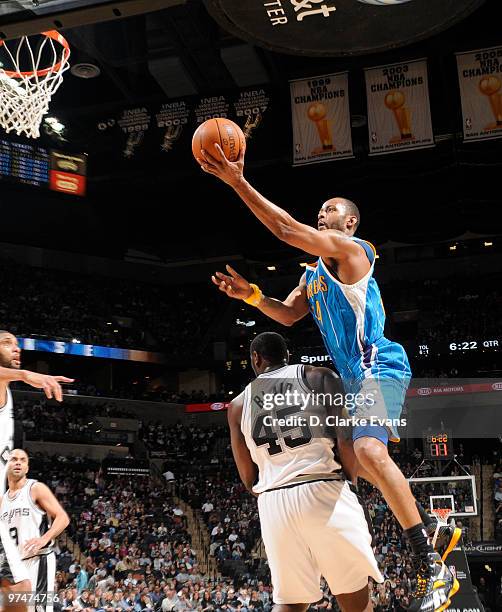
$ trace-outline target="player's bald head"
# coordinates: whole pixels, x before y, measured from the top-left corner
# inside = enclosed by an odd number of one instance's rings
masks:
[[[332,229],[340,231],[349,235],[354,235],[360,223],[360,212],[356,204],[352,201],[343,197],[335,197],[324,202],[318,214],[318,229],[321,231],[325,229]]]

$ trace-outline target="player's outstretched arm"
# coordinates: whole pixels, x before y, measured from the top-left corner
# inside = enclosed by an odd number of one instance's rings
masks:
[[[75,381],[73,379],[62,376],[53,376],[41,374],[27,370],[21,370],[10,368],[0,367],[0,385],[6,385],[12,382],[16,382],[21,381],[35,388],[42,389],[49,400],[53,398],[60,402],[63,400],[61,383],[70,383]]]
[[[212,277],[212,281],[220,290],[232,298],[241,300],[256,307],[264,314],[270,318],[286,326],[291,326],[306,315],[309,310],[306,294],[306,288],[305,273],[301,278],[299,286],[294,289],[284,301],[265,296],[257,286],[251,284],[231,267],[226,265],[227,274],[218,271]]]
[[[71,383],[75,381],[73,379],[62,376],[53,376],[41,374],[27,370],[21,370],[22,376],[21,381],[35,388],[42,389],[48,399],[54,399],[59,402],[63,402],[63,393],[61,383]]]
[[[50,489],[44,483],[36,482],[31,489],[31,495],[32,501],[44,511],[52,520],[52,524],[49,530],[42,536],[38,538],[32,538],[25,543],[24,550],[24,557],[30,557],[36,555],[40,549],[47,547],[49,543],[62,533],[68,525],[70,521],[67,514]]]
[[[241,429],[241,422],[244,394],[242,393],[232,401],[228,410],[227,416],[230,432],[232,452],[241,480],[249,492],[253,494],[252,488],[257,476],[257,466],[253,461],[249,450],[246,444],[244,436]]]
[[[219,144],[214,144],[216,152],[202,151],[203,159],[197,160],[205,172],[216,176],[233,188],[240,197],[257,218],[280,240],[311,255],[332,258],[340,261],[350,257],[361,257],[361,248],[343,233],[333,230],[325,230],[321,232],[314,228],[297,221],[287,212],[267,199],[249,184],[243,175],[244,163],[244,151],[241,151],[239,159],[235,162],[230,162],[225,156]]]

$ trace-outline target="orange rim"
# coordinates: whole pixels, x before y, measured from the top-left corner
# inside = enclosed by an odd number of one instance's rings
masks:
[[[36,75],[42,77],[54,72],[59,72],[63,64],[67,62],[70,55],[70,47],[68,41],[56,30],[43,32],[40,34],[61,44],[64,49],[64,55],[61,61],[48,68],[36,71],[29,71],[23,72],[9,71],[5,70],[3,71],[5,75],[11,78],[17,78],[28,77]],[[4,44],[4,40],[0,40],[0,47]]]

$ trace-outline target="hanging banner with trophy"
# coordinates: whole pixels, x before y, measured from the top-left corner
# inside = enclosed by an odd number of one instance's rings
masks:
[[[427,65],[426,60],[415,60],[410,62],[365,69],[368,107],[368,122],[370,155],[378,155],[413,149],[427,148],[435,146],[432,125],[429,96]]]
[[[348,74],[344,72],[307,79],[298,80],[290,82],[293,128],[293,165],[297,166],[345,158],[353,158],[353,152],[348,91]]]
[[[457,54],[457,61],[464,129],[464,142],[502,138],[502,46],[487,49]]]

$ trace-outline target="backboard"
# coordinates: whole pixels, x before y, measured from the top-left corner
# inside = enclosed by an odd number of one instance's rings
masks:
[[[416,498],[431,515],[438,509],[449,509],[451,517],[463,517],[476,516],[478,513],[478,506],[477,491],[475,477],[471,475],[464,475],[462,476],[430,477],[410,478],[409,482],[413,493]]]
[[[116,1],[106,0],[0,0],[0,37],[4,39],[16,38],[25,35],[35,34],[43,31],[73,27],[132,16],[144,13],[148,13],[178,5],[184,4],[186,0],[120,0]]]

